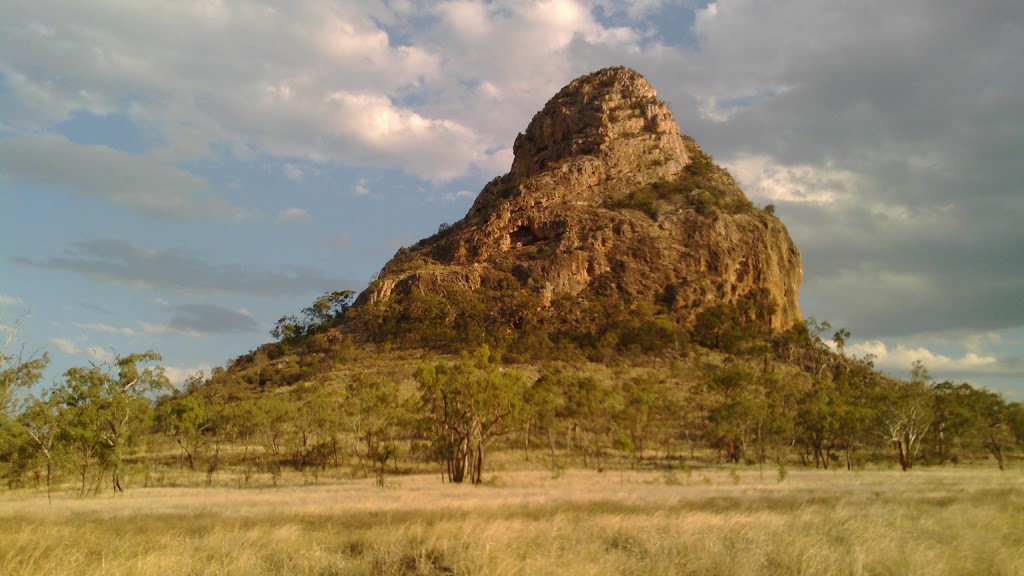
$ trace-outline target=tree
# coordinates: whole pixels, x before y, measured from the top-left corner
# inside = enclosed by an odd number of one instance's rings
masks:
[[[523,399],[526,386],[525,377],[519,372],[499,369],[487,346],[482,346],[473,356],[466,356],[456,364],[421,365],[413,376],[418,384],[422,404],[431,422],[431,434],[437,455],[445,462],[450,482],[461,483],[468,477],[473,484],[481,484],[486,448],[492,440],[513,430],[523,413]]]
[[[361,378],[351,383],[348,390],[348,400],[349,420],[358,443],[364,447],[362,453],[358,444],[354,451],[366,475],[364,460],[364,455],[374,469],[378,486],[383,486],[387,463],[398,456],[397,440],[398,430],[403,420],[403,405],[399,398],[398,388],[393,382],[378,378]]]
[[[36,352],[26,356],[23,345],[17,352],[11,350],[20,323],[20,319],[11,326],[4,327],[5,336],[0,351],[0,417],[10,416],[16,392],[20,390],[27,390],[40,381],[44,371],[49,364],[49,357],[47,353],[40,354]]]
[[[587,466],[588,447],[585,436],[589,433],[593,438],[593,454],[600,470],[601,447],[600,442],[602,436],[610,434],[612,430],[612,417],[615,412],[612,394],[608,387],[594,377],[585,376],[581,377],[567,377],[564,381],[564,405],[559,415],[570,422],[570,437],[573,445],[579,449],[583,457],[584,465]]]
[[[219,416],[217,408],[220,403],[216,399],[197,395],[189,395],[168,402],[161,406],[157,414],[157,423],[163,432],[174,439],[184,453],[190,470],[195,470],[197,461],[203,454],[211,440],[211,433],[216,427]]]
[[[932,390],[929,385],[931,376],[920,360],[916,360],[912,367],[912,380],[908,382],[892,381],[884,389],[880,404],[881,408],[882,432],[895,450],[902,470],[906,471],[911,468],[920,449],[921,442],[930,429],[934,419]]]
[[[0,472],[10,473],[10,481],[16,481],[16,477],[22,473],[26,458],[35,452],[30,437],[25,435],[23,424],[17,417],[18,407],[17,397],[23,392],[29,390],[41,380],[44,371],[49,364],[48,354],[36,352],[27,355],[23,345],[16,352],[12,350],[22,316],[11,325],[0,325],[4,336],[0,348],[0,458],[0,462],[11,465],[9,470],[0,469]]]
[[[557,415],[564,407],[563,384],[565,376],[560,372],[550,372],[544,374],[533,383],[524,393],[524,403],[527,413],[524,419],[525,429],[524,449],[526,454],[526,458],[529,459],[530,438],[533,431],[544,435],[549,454],[553,457],[555,452],[554,447],[554,434],[558,422]]]
[[[820,466],[827,470],[832,460],[833,451],[839,448],[843,413],[847,408],[846,402],[834,383],[829,379],[816,383],[801,399],[798,415],[798,421],[803,441],[812,452],[816,468]]]
[[[934,429],[938,462],[942,464],[952,456],[959,459],[957,455],[950,453],[956,444],[962,444],[969,438],[973,420],[972,409],[970,405],[970,393],[971,387],[965,383],[956,385],[948,381],[934,385],[933,394]]]
[[[1007,405],[1007,423],[1010,430],[1010,433],[1018,447],[1024,446],[1024,403],[1020,402],[1014,402]]]
[[[89,367],[73,367],[65,372],[64,381],[54,392],[57,399],[61,425],[61,443],[70,449],[74,466],[81,476],[81,495],[85,494],[88,475],[96,464],[111,472],[112,485],[115,492],[123,492],[121,469],[126,450],[133,446],[152,416],[153,396],[170,388],[170,384],[160,365],[148,365],[163,359],[155,351],[118,356],[110,363],[93,364]]]
[[[766,409],[763,390],[755,384],[755,375],[743,365],[735,364],[720,368],[711,374],[704,383],[702,391],[702,403],[705,411],[710,439],[720,450],[724,449],[727,458],[730,462],[739,463],[744,459],[749,444],[756,439]]]
[[[305,325],[301,323],[299,319],[293,315],[285,315],[280,318],[270,332],[271,336],[280,341],[287,341],[303,334],[305,330]]]
[[[105,449],[103,421],[104,416],[100,408],[103,373],[97,368],[90,370],[75,367],[65,372],[65,381],[53,391],[58,403],[58,445],[67,462],[77,473],[80,479],[80,496],[85,496],[90,480],[90,475],[100,464],[101,452]]]
[[[658,429],[664,415],[663,410],[666,391],[660,380],[654,374],[647,374],[627,380],[621,384],[622,407],[620,413],[621,426],[628,435],[628,444],[637,461],[642,461],[645,449],[654,431]]]
[[[1010,411],[1008,406],[1000,395],[992,391],[981,389],[972,389],[970,404],[973,408],[974,418],[974,431],[979,440],[994,457],[1000,470],[1004,470],[1004,461],[1003,446],[1009,442],[1012,435],[1010,425]]]
[[[45,464],[45,477],[48,502],[51,502],[51,492],[55,452],[54,448],[58,438],[60,422],[56,398],[51,395],[43,399],[34,399],[28,402],[24,409],[18,416],[17,420],[27,436],[30,440],[30,445],[35,453],[42,457]]]
[[[275,486],[281,473],[282,456],[296,416],[296,406],[285,398],[278,395],[263,395],[247,402],[249,409],[245,411],[252,420],[253,433],[265,452],[263,454],[266,459],[266,468],[271,473]]]
[[[353,303],[355,298],[355,292],[351,290],[331,291],[315,299],[313,303],[301,311],[303,316],[301,319],[293,315],[285,315],[279,319],[270,333],[274,338],[280,341],[285,341],[301,336],[318,334],[321,328],[332,324],[340,320]]]
[[[845,344],[851,335],[850,331],[844,328],[840,328],[833,336],[833,341],[835,344],[838,355],[843,356],[845,352]]]
[[[306,331],[310,333],[316,333],[320,327],[341,319],[345,312],[354,301],[355,294],[353,290],[331,291],[319,297],[308,307],[301,310],[305,318]]]

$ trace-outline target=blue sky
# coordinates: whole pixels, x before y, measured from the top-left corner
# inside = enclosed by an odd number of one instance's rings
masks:
[[[901,376],[920,358],[938,379],[970,380],[1024,401],[1024,120],[1024,80],[1018,60],[1024,52],[1024,5],[1015,1],[832,2],[816,0],[690,2],[550,1],[169,2],[43,1],[0,3],[0,328],[28,351],[46,349],[54,360],[49,379],[70,366],[149,349],[161,352],[173,380],[220,364],[265,342],[276,318],[299,310],[328,289],[362,289],[396,250],[462,217],[485,182],[509,170],[513,140],[550,96],[576,76],[610,65],[629,65],[645,75],[671,107],[681,127],[734,174],[755,204],[774,203],[804,256],[803,314],[851,329],[850,352],[875,355],[877,366]]]

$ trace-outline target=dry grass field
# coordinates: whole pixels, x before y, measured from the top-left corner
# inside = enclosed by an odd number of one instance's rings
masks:
[[[467,574],[490,575],[568,574],[705,575],[803,574],[854,575],[1024,575],[1024,475],[1021,470],[963,469],[846,472],[794,470],[780,484],[775,474],[742,467],[672,474],[569,471],[557,479],[549,472],[507,472],[489,486],[443,485],[436,474],[390,478],[385,488],[376,488],[371,480],[333,481],[318,485],[242,490],[235,488],[135,488],[115,498],[107,494],[83,500],[61,491],[48,506],[45,494],[26,491],[0,494],[0,575],[230,575]]]

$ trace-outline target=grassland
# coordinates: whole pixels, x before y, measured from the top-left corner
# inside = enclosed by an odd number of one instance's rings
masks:
[[[0,495],[0,573],[12,575],[133,575],[202,574],[207,575],[490,574],[847,574],[1024,575],[1024,477],[1019,470],[924,470],[907,473],[883,470],[852,472],[792,470],[784,481],[743,468],[671,473],[594,472],[570,470],[557,479],[549,472],[508,472],[490,486],[443,485],[435,474],[394,478],[381,490],[369,480],[339,481],[313,486],[286,486],[274,489],[188,488],[138,488],[121,495],[80,499],[61,491],[49,506],[44,494],[23,491]]]

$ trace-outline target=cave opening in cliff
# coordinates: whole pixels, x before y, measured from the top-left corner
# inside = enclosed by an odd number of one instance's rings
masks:
[[[536,235],[530,227],[526,225],[522,225],[509,234],[509,239],[512,246],[520,245],[521,246],[528,246],[543,240]]]

